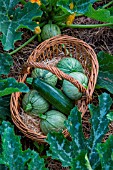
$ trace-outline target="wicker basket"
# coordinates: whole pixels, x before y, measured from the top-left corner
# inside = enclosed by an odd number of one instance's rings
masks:
[[[78,87],[79,91],[83,93],[83,95],[81,99],[76,102],[75,102],[79,109],[82,113],[82,117],[84,115],[87,110],[87,105],[91,102],[97,78],[98,72],[99,67],[96,55],[94,51],[88,44],[83,41],[73,37],[65,35],[60,35],[49,39],[41,43],[32,53],[29,57],[26,64],[24,66],[23,72],[20,76],[19,78],[19,82],[25,82],[25,81],[27,77],[31,72],[32,68],[37,67],[49,70],[50,71],[54,74],[60,79],[64,79],[68,80],[72,83],[77,87]],[[12,94],[10,103],[10,107],[12,118],[12,119],[15,124],[24,134],[26,136],[30,138],[39,142],[46,142],[43,140],[47,137],[40,131],[40,119],[35,117],[26,117],[27,121],[22,117],[27,115],[25,114],[21,106],[22,94],[18,92]],[[61,58],[66,57],[71,57],[69,56],[76,58],[82,65],[88,78],[88,86],[87,90],[76,80],[68,75],[64,73],[57,68],[56,69],[55,65]],[[64,130],[63,132],[65,136],[69,136],[67,130]],[[33,124],[29,127],[28,124]],[[33,128],[36,127],[37,129]],[[29,122],[31,121],[32,123]]]

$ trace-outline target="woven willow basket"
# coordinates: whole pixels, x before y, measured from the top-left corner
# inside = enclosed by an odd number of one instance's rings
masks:
[[[75,85],[83,95],[81,99],[74,103],[78,106],[79,109],[82,113],[82,118],[83,116],[87,110],[87,106],[91,101],[97,79],[98,71],[99,68],[97,59],[96,55],[94,51],[88,44],[83,41],[73,37],[65,35],[60,35],[49,39],[41,43],[32,53],[29,57],[25,65],[24,66],[23,72],[20,76],[19,78],[19,82],[25,82],[27,76],[30,76],[31,70],[36,67],[46,69],[50,71],[54,74],[60,79],[65,79],[69,81]],[[40,119],[32,116],[28,116],[28,114],[24,113],[21,102],[22,100],[22,94],[19,92],[17,92],[12,94],[11,98],[10,107],[11,111],[12,119],[15,124],[24,134],[26,136],[32,139],[33,140],[40,142],[46,142],[43,140],[47,137],[41,132],[40,127]],[[72,57],[77,59],[82,65],[88,78],[88,88],[86,89],[76,80],[68,75],[64,73],[54,66],[62,57]],[[65,136],[65,137],[69,135],[66,129],[63,132]]]

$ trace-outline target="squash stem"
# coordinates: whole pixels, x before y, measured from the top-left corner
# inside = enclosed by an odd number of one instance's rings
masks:
[[[113,23],[109,23],[99,24],[88,25],[84,25],[80,24],[82,25],[77,24],[73,24],[67,25],[62,23],[58,23],[58,25],[63,27],[63,28],[67,27],[72,28],[85,28],[83,29],[88,28],[97,28],[101,27],[112,26],[113,24]]]
[[[27,112],[32,110],[32,106],[30,102],[29,104],[26,105],[25,111]]]
[[[40,119],[46,120],[47,116],[42,114],[40,114],[38,115]]]
[[[33,36],[27,41],[19,47],[13,51],[7,54],[11,55],[15,54],[17,52],[27,45],[32,41],[34,40],[37,35],[36,33],[34,36]]]

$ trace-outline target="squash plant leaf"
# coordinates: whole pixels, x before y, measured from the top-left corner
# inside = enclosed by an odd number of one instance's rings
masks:
[[[110,120],[107,119],[107,114],[109,113],[110,109],[110,108],[112,104],[113,103],[111,98],[109,94],[105,93],[103,93],[103,94],[99,96],[99,106],[95,106],[92,104],[89,105],[90,115],[91,113],[91,119],[90,121],[92,126],[91,129],[90,137],[87,142],[87,147],[88,147],[90,152],[89,155],[89,159],[91,164],[94,170],[99,163],[99,159],[98,154],[96,151],[96,146],[98,142],[99,144],[102,140],[105,134],[107,133],[108,129],[108,125],[110,121]]]
[[[73,13],[74,12],[78,13],[85,14],[88,9],[89,5],[94,3],[95,2],[97,1],[95,0],[72,0],[74,1],[68,0],[59,0],[57,4],[64,12]],[[73,9],[70,9],[70,3],[72,3],[73,1],[74,7]]]
[[[109,136],[109,137],[106,141],[105,143],[101,143],[97,144],[97,151],[99,154],[99,155],[101,162],[102,170],[111,170],[113,167],[113,135]]]
[[[1,120],[5,120],[7,117],[10,118],[10,95],[5,96],[1,97],[0,98],[0,118]]]
[[[38,170],[36,169],[41,170],[47,170],[45,167],[44,163],[44,159],[40,158],[39,154],[38,154],[34,151],[32,151],[31,160],[28,164],[28,170]]]
[[[101,8],[95,9],[91,6],[93,5],[90,5],[88,10],[85,14],[85,16],[89,17],[96,20],[104,22],[113,23],[113,6],[111,9],[110,7],[110,11],[108,7],[108,9],[103,9]]]
[[[99,70],[99,71],[96,87],[97,89],[102,88],[103,88],[107,90],[111,93],[113,94],[113,56],[106,53],[102,51],[98,53]]]
[[[108,130],[108,125],[110,121],[111,120],[108,120],[106,115],[108,114],[110,110],[110,106],[112,105],[112,99],[111,99],[109,94],[105,93],[103,93],[103,94],[99,96],[99,105],[95,106],[92,104],[89,105],[89,110],[91,114],[91,118],[90,120],[92,128],[91,129],[90,137],[87,139],[85,139],[82,130],[82,126],[81,115],[79,111],[78,111],[76,107],[73,108],[68,118],[68,119],[65,123],[65,125],[70,135],[71,139],[71,140],[66,139],[63,135],[62,133],[49,133],[47,137],[47,142],[49,143],[50,147],[49,153],[52,157],[53,159],[57,159],[61,161],[63,166],[69,166],[73,169],[88,169],[92,170],[93,169],[100,168],[100,163],[99,155],[96,148],[97,147],[97,143],[101,143],[102,140],[105,134]]]
[[[32,21],[35,16],[41,17],[42,13],[42,12],[39,8],[38,4],[35,3],[33,4],[29,2],[27,3],[26,4],[22,10],[19,6],[18,8],[17,5],[19,2],[19,0],[11,0],[13,1],[7,0],[0,0],[0,32],[2,32],[2,37],[1,41],[4,48],[4,50],[9,51],[7,50],[14,49],[14,44],[16,41],[21,39],[22,32],[21,31],[17,31],[21,28],[25,28],[29,29],[33,31],[36,26],[37,26],[36,22],[34,22]]]
[[[47,156],[51,156],[54,159],[59,160],[61,161],[63,166],[66,167],[70,166],[71,160],[72,162],[73,153],[73,149],[71,143],[72,142],[70,142],[66,139],[64,138],[63,134],[59,132],[60,133],[56,133],[54,132],[50,134],[49,133],[46,141],[50,144],[50,150],[51,151],[47,152]]]
[[[4,121],[3,120],[1,127],[0,126],[0,131],[2,131],[1,135],[2,143],[2,153],[0,155],[0,164],[7,165],[9,169],[16,170],[22,170],[26,169],[33,170],[37,170],[37,166],[39,170],[46,169],[45,167],[44,169],[44,162],[43,158],[40,158],[39,154],[34,151],[30,149],[28,149],[24,151],[22,151],[22,146],[20,141],[20,137],[16,135],[15,135],[13,126],[8,122]]]
[[[6,54],[0,53],[0,75],[5,74],[3,75],[7,75],[9,73],[10,69],[10,68],[13,64],[13,60],[11,56],[8,54]]]
[[[29,90],[28,86],[26,84],[17,82],[14,78],[9,78],[5,79],[0,79],[0,96],[4,96],[10,94],[14,92],[28,92]]]
[[[92,170],[90,163],[88,159],[87,153],[84,151],[82,151],[79,153],[78,154],[76,157],[76,158],[73,159],[71,165],[71,170],[79,169],[80,170]]]

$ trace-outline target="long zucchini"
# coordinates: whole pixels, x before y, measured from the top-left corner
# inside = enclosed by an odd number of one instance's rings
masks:
[[[66,96],[60,91],[62,90],[56,89],[58,88],[52,86],[48,84],[42,80],[41,80],[38,78],[34,78],[32,82],[33,88],[39,91],[40,94],[49,102],[58,109],[58,110],[67,115],[69,115],[70,111],[74,106],[73,107],[73,102]]]

